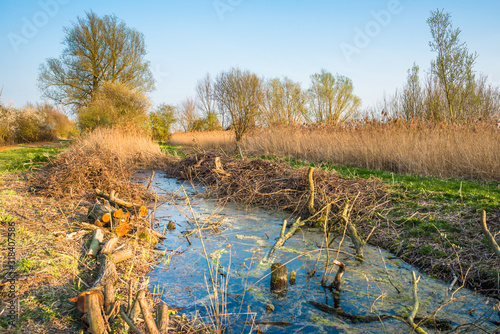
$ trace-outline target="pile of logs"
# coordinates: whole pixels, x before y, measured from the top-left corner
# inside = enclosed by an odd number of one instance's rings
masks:
[[[94,283],[90,289],[69,300],[75,303],[77,310],[84,314],[82,318],[89,326],[89,330],[92,334],[141,332],[136,326],[140,313],[149,333],[167,333],[169,326],[169,315],[172,311],[164,304],[159,305],[156,311],[157,319],[153,319],[149,303],[146,299],[147,286],[143,286],[137,293],[135,300],[132,302],[131,288],[128,305],[116,301],[115,287],[119,279],[117,274],[116,265],[121,262],[130,259],[134,256],[133,250],[124,244],[117,248],[121,237],[128,236],[154,243],[166,237],[147,226],[151,225],[145,218],[148,214],[147,207],[119,199],[114,192],[108,194],[97,189],[95,193],[105,201],[99,202],[89,208],[87,217],[92,224],[82,223],[83,227],[94,230],[90,244],[86,252],[86,257],[96,259],[99,265],[98,272]],[[105,235],[112,236],[104,243]]]

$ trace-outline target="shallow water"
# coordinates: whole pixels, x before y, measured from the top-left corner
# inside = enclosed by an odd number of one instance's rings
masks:
[[[194,197],[196,191],[191,184],[182,182],[157,173],[155,180],[156,191],[161,194],[174,193],[184,198],[181,185],[185,187],[195,216],[199,224],[206,226],[211,222],[219,224],[217,228],[202,230],[203,242],[211,265],[217,269],[216,281],[225,287],[226,311],[229,315],[224,318],[228,333],[249,333],[252,327],[243,323],[254,320],[258,324],[259,329],[267,333],[405,333],[410,329],[407,325],[395,319],[363,324],[356,323],[322,312],[307,302],[314,301],[334,306],[331,292],[322,288],[320,283],[326,258],[325,253],[318,252],[323,242],[322,231],[302,229],[286,242],[285,246],[276,252],[275,261],[287,264],[288,272],[295,270],[297,274],[297,284],[289,285],[285,296],[270,293],[270,278],[270,265],[260,265],[261,259],[266,255],[279,236],[284,219],[294,220],[283,212],[274,213],[256,208],[247,208],[232,204],[220,208],[215,201]],[[181,312],[187,315],[201,317],[207,324],[211,321],[206,311],[211,306],[209,289],[212,285],[200,237],[196,229],[191,210],[183,198],[158,205],[155,216],[161,232],[170,220],[177,224],[176,230],[166,232],[168,238],[157,246],[166,253],[163,261],[150,274],[150,281],[167,305],[185,308]],[[341,308],[346,312],[358,315],[389,314],[406,316],[413,306],[411,278],[411,271],[415,269],[383,250],[365,245],[365,262],[354,261],[352,245],[346,237],[339,248],[348,254],[338,253],[338,259],[346,264],[340,301]],[[418,273],[421,277],[418,285],[418,294],[420,301],[418,316],[425,316],[442,306],[436,318],[451,320],[453,328],[463,325],[458,332],[481,333],[493,333],[498,328],[487,319],[498,320],[494,307],[494,301],[464,289],[454,292],[454,297],[460,299],[446,306],[442,305],[450,299],[447,290],[449,284]],[[275,308],[273,313],[266,312],[266,304],[272,304]],[[337,240],[330,248],[337,249],[341,240]],[[290,324],[267,324],[263,322],[285,322]],[[330,252],[330,257],[336,257],[338,252]],[[308,276],[313,270],[317,270],[313,277]],[[435,333],[431,328],[425,328],[430,333]]]

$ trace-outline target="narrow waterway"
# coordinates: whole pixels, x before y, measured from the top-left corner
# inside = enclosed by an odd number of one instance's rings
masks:
[[[284,218],[293,221],[286,213],[247,208],[232,204],[219,207],[215,201],[193,196],[202,188],[194,189],[192,185],[157,173],[154,182],[156,191],[163,195],[175,194],[170,201],[158,205],[155,215],[161,233],[170,221],[176,222],[176,230],[165,232],[168,238],[157,246],[165,255],[162,262],[150,273],[150,281],[156,292],[160,291],[162,300],[170,306],[183,307],[181,313],[200,318],[206,323],[214,321],[212,283],[208,269],[207,260],[214,269],[214,279],[219,287],[219,295],[224,297],[223,321],[229,333],[248,333],[253,327],[247,323],[255,322],[264,333],[405,333],[410,329],[406,324],[394,319],[368,323],[353,323],[340,317],[325,313],[312,306],[309,300],[334,306],[332,293],[320,285],[326,260],[325,252],[319,252],[325,240],[321,231],[302,229],[286,242],[285,246],[276,253],[275,261],[287,264],[288,272],[297,271],[296,285],[289,285],[285,296],[270,293],[270,266],[259,263],[279,237]],[[361,316],[383,314],[390,314],[406,317],[413,307],[411,271],[416,270],[387,252],[371,246],[365,246],[365,262],[356,261],[352,255],[354,249],[346,237],[340,246],[344,253],[330,252],[330,258],[336,257],[347,265],[340,297],[340,306],[345,312]],[[436,318],[450,320],[454,329],[463,324],[457,332],[482,333],[493,333],[498,329],[491,321],[498,320],[493,299],[489,299],[465,289],[448,293],[449,282],[443,282],[416,272],[421,278],[418,284],[418,294],[420,301],[418,316],[427,316],[440,307]],[[194,217],[203,228],[201,232],[203,240],[202,244]],[[332,249],[339,249],[340,239],[331,244]],[[183,186],[189,198],[189,207],[181,186]],[[451,296],[458,299],[447,305]],[[426,327],[429,333],[439,332]]]

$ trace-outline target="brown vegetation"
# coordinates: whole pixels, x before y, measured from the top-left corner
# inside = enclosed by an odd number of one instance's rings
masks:
[[[314,162],[329,162],[336,164],[355,166],[371,169],[378,169],[404,174],[414,174],[450,178],[460,178],[500,181],[500,131],[495,123],[475,122],[467,124],[439,123],[395,120],[387,122],[370,121],[346,124],[342,126],[278,127],[254,130],[243,141],[242,148],[245,154],[261,156],[276,156],[296,158]],[[213,132],[209,133],[175,133],[170,141],[171,145],[188,145],[206,149],[221,148],[226,151],[234,146],[234,135],[227,132]]]
[[[148,198],[147,192],[141,189],[139,185],[131,181],[132,174],[139,168],[150,168],[154,166],[160,166],[166,159],[157,145],[142,132],[136,129],[128,129],[116,127],[109,129],[98,129],[77,140],[64,152],[43,168],[30,176],[29,185],[37,192],[46,196],[61,197],[65,196],[91,198],[96,188],[108,191],[114,190],[127,200],[136,201],[143,201]]]
[[[173,167],[169,169],[168,173],[178,178],[199,181],[206,187],[206,194],[217,197],[221,202],[236,202],[278,210],[286,210],[306,217],[310,214],[308,206],[310,194],[310,188],[306,169],[293,169],[281,163],[257,159],[252,161],[232,159],[226,156],[220,157],[220,165],[217,169],[217,154],[206,153],[187,157]],[[348,179],[341,177],[334,173],[319,170],[314,172],[314,207],[318,213],[327,205],[331,205],[329,219],[336,220],[348,202],[354,215],[363,215],[369,213],[376,207],[383,204],[388,196],[384,184],[378,180]],[[321,212],[316,218],[324,216]]]

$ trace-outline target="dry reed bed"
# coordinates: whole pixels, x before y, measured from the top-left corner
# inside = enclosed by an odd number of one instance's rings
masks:
[[[142,133],[132,129],[115,128],[111,129],[98,129],[74,142],[68,149],[40,170],[30,176],[29,183],[30,187],[39,194],[59,198],[67,196],[89,199],[96,188],[107,191],[114,190],[119,193],[122,198],[133,201],[144,201],[152,198],[150,194],[142,187],[130,180],[136,170],[162,166],[165,164],[166,158],[155,143]]]
[[[460,178],[482,180],[500,181],[500,131],[496,124],[480,122],[468,124],[460,124],[421,122],[404,122],[399,120],[385,123],[377,122],[362,122],[347,124],[341,126],[277,127],[254,130],[246,136],[242,146],[245,154],[287,157],[302,159],[315,162],[329,162],[336,164],[355,166],[371,169],[379,169],[394,172],[446,178]],[[175,134],[170,142],[175,145],[195,145],[203,149],[211,149],[220,147],[227,152],[234,149],[234,137],[229,133],[220,131],[209,133],[197,133]]]
[[[176,177],[201,182],[206,188],[206,196],[215,196],[222,202],[235,202],[278,210],[288,210],[298,215],[309,216],[307,205],[310,195],[307,168],[295,169],[288,167],[284,164],[260,159],[250,161],[233,159],[226,156],[220,156],[222,167],[231,176],[223,176],[212,170],[216,168],[214,159],[219,155],[213,152],[190,156],[182,160],[173,167],[167,169],[168,173]],[[350,179],[344,178],[334,173],[319,170],[315,170],[313,175],[315,188],[314,207],[318,211],[331,203],[330,219],[337,221],[347,202],[351,206],[353,215],[361,216],[371,213],[375,207],[381,206],[387,202],[388,196],[385,185],[380,180]]]

